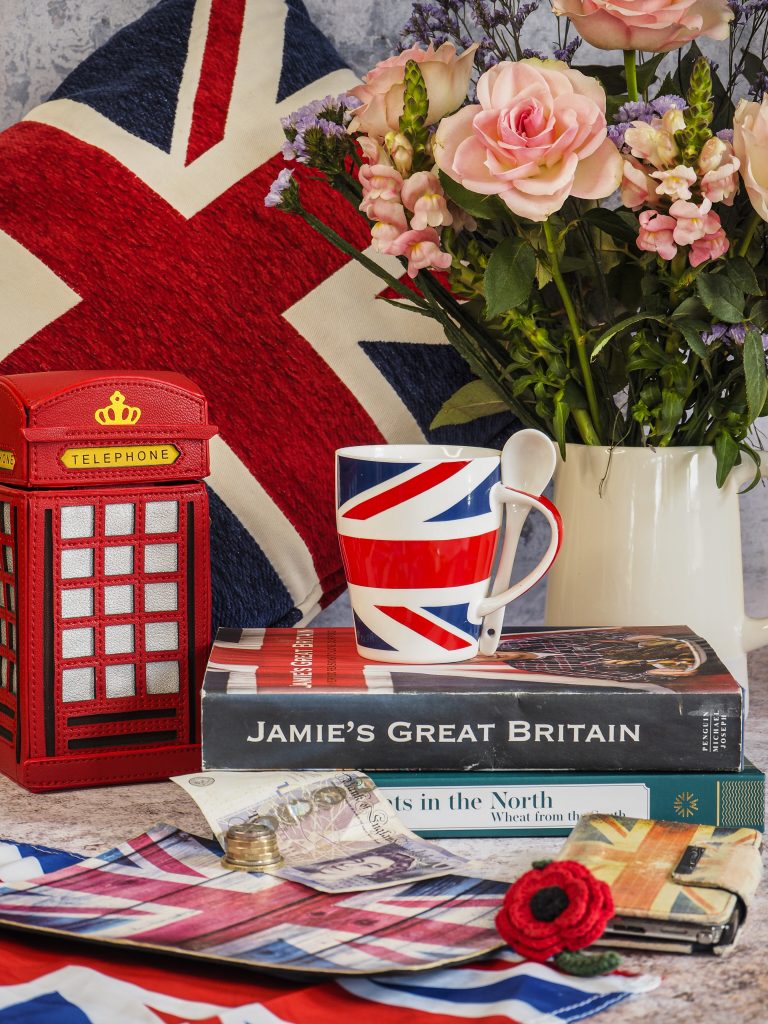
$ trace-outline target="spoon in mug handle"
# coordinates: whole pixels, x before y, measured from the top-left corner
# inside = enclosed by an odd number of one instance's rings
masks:
[[[501,455],[501,484],[535,496],[540,496],[553,476],[556,464],[556,446],[543,432],[533,429],[523,429],[512,435],[503,447]],[[528,507],[507,505],[502,553],[491,592],[491,597],[506,589],[510,584],[514,561],[520,534],[529,511]],[[503,625],[505,606],[484,617],[479,645],[479,654],[492,655],[497,649]]]

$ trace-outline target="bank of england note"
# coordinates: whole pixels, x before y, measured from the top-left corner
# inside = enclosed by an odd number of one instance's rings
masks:
[[[284,863],[270,872],[324,892],[334,893],[374,889],[425,878],[451,874],[475,876],[469,861],[434,843],[417,837],[399,820],[393,808],[364,773],[355,771],[237,772],[211,771],[173,778],[195,800],[222,846],[229,826],[257,821],[274,830]]]

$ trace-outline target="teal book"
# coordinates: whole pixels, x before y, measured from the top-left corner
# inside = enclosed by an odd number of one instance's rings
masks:
[[[386,795],[406,825],[421,836],[432,838],[468,837],[567,836],[582,814],[594,813],[730,827],[747,827],[764,831],[765,774],[747,760],[742,771],[718,773],[610,773],[498,771],[451,772],[411,771],[372,771],[368,773]]]

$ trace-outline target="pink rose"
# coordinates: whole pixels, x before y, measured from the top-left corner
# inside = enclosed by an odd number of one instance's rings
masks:
[[[659,181],[655,190],[658,196],[667,196],[674,200],[689,200],[692,196],[691,188],[698,180],[696,172],[691,168],[684,165],[680,165],[670,170],[652,172],[651,176]]]
[[[529,59],[516,62],[502,62],[483,74],[477,84],[477,104],[467,106],[441,121],[432,144],[436,163],[445,173],[473,192],[499,196],[513,213],[540,223],[560,208],[570,195],[587,199],[605,198],[620,186],[623,159],[607,135],[605,112],[606,96],[599,83],[561,62]]]
[[[631,127],[626,130],[624,137],[625,143],[634,157],[652,165],[657,169],[666,168],[676,163],[679,154],[679,150],[671,131],[663,127],[661,120],[655,119],[652,124],[640,121],[633,122]]]
[[[711,212],[711,202],[704,198],[699,206],[691,202],[679,200],[672,204],[669,211],[670,215],[676,220],[674,231],[674,241],[679,245],[689,245],[715,231],[720,227],[719,217]]]
[[[738,105],[734,119],[734,150],[740,162],[740,172],[753,208],[763,220],[768,221],[768,94],[760,104],[743,100]]]
[[[653,205],[657,201],[656,192],[656,182],[651,178],[637,161],[629,159],[624,160],[623,176],[620,188],[621,201],[624,206],[632,210],[636,210],[649,205]]]
[[[439,236],[433,228],[428,228],[423,230],[408,230],[404,232],[388,246],[387,252],[392,255],[399,256],[405,256],[409,259],[407,271],[410,278],[415,278],[420,269],[437,269],[446,270],[451,264],[451,255],[441,250],[439,246]]]
[[[368,204],[367,216],[375,222],[371,230],[371,237],[373,246],[376,251],[387,253],[390,244],[407,230],[408,226],[404,209],[401,203],[377,199]]]
[[[383,164],[370,165],[365,164],[360,167],[359,180],[363,190],[363,196],[359,207],[362,212],[369,216],[368,209],[371,203],[380,198],[386,202],[399,201],[403,179],[399,172],[391,165]]]
[[[555,14],[570,18],[577,32],[588,42],[603,50],[639,50],[649,52],[665,52],[677,49],[703,35],[718,40],[728,39],[729,25],[734,16],[725,0],[553,0],[552,6]]]
[[[674,241],[673,234],[676,222],[673,217],[661,214],[655,211],[645,210],[639,217],[641,228],[637,241],[637,245],[641,250],[658,253],[661,258],[669,261],[673,259],[677,252],[677,247]]]
[[[728,251],[730,244],[723,228],[719,226],[717,230],[695,241],[691,246],[689,253],[689,262],[693,268],[708,260],[718,259]],[[709,216],[716,218],[716,213]]]
[[[436,175],[430,172],[418,172],[405,181],[401,194],[403,204],[412,211],[411,226],[417,230],[451,224],[453,219],[448,209],[442,188]]]
[[[354,116],[349,126],[350,132],[362,132],[382,140],[389,131],[397,131],[404,104],[404,68],[409,59],[418,63],[426,84],[429,103],[426,124],[433,124],[459,107],[466,97],[473,66],[474,55],[478,44],[470,45],[459,57],[453,44],[445,42],[436,51],[432,44],[425,50],[415,46],[381,62],[365,76],[362,84],[349,90],[362,104],[354,110]]]

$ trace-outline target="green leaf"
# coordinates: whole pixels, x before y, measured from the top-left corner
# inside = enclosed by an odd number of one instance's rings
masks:
[[[743,293],[725,273],[719,274],[703,274],[698,277],[696,283],[697,290],[706,308],[716,320],[731,324],[743,322],[745,297]]]
[[[490,319],[518,306],[527,300],[533,287],[536,270],[536,254],[528,242],[521,238],[510,238],[504,240],[491,254],[484,276],[484,288],[486,300],[486,316]]]
[[[739,458],[740,454],[738,445],[728,433],[722,431],[717,437],[714,444],[714,451],[717,465],[716,474],[716,483],[719,488],[723,486],[729,474]]]
[[[574,69],[590,77],[598,79],[608,93],[615,94],[626,94],[626,86],[623,65],[607,66],[600,64],[590,64],[578,66],[573,65]]]
[[[699,319],[703,317],[706,318],[707,311],[705,306],[699,298],[695,296],[691,296],[678,305],[672,313],[673,320],[679,318],[694,318]]]
[[[584,215],[583,220],[590,225],[597,228],[616,240],[621,242],[634,243],[638,237],[639,227],[637,219],[632,215],[623,215],[617,212],[598,207],[590,210]]]
[[[707,326],[704,322],[691,319],[673,317],[673,321],[675,329],[679,330],[691,350],[702,359],[708,359],[710,354],[706,344],[703,341],[701,336],[706,331]]]
[[[662,389],[662,399],[658,430],[660,434],[664,435],[672,432],[679,423],[683,415],[685,406],[683,398],[677,392],[666,389]]]
[[[750,322],[753,322],[758,329],[763,330],[768,326],[768,300],[761,298],[752,308],[749,315]]]
[[[743,361],[747,402],[750,418],[753,421],[759,416],[768,396],[768,379],[766,375],[765,354],[763,347],[761,335],[755,331],[749,331],[746,335],[743,347]]]
[[[626,318],[613,325],[604,332],[597,340],[593,348],[590,359],[594,360],[599,353],[615,336],[639,322],[650,320],[661,323],[665,322],[663,317],[646,313],[639,313]]]
[[[565,400],[570,409],[581,410],[583,411],[588,409],[588,404],[584,392],[577,382],[571,379],[566,382],[564,392],[565,396]]]
[[[667,54],[661,52],[651,59],[637,66],[637,81],[639,92],[644,93],[655,80],[657,71],[660,64]]]
[[[744,257],[737,257],[726,261],[724,271],[735,286],[748,295],[755,296],[761,295],[762,291],[752,266]]]
[[[508,411],[509,407],[498,391],[482,380],[476,379],[459,388],[443,405],[430,425],[430,429],[446,426],[464,424],[495,413]]]
[[[486,219],[499,218],[499,202],[495,196],[482,195],[469,190],[440,170],[439,178],[446,196],[472,216],[478,219]]]
[[[745,494],[752,490],[761,482],[762,476],[762,465],[759,453],[753,449],[748,444],[741,442],[738,447],[740,451],[745,454],[754,462],[756,470],[754,477],[747,487],[740,491],[739,494]]]
[[[555,403],[553,422],[553,431],[556,443],[558,444],[562,458],[565,459],[566,455],[566,426],[569,414],[569,408],[565,401],[560,400]]]

